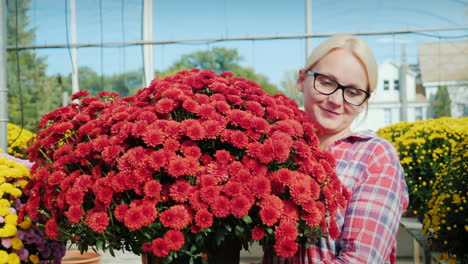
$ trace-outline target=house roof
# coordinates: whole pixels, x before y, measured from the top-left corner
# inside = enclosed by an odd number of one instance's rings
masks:
[[[462,81],[468,80],[468,41],[455,41],[451,42],[424,43],[419,45],[419,62],[421,71],[421,75],[423,83],[430,82]]]
[[[381,67],[385,65],[390,65],[394,67],[395,69],[400,70],[398,69],[402,66],[393,60],[388,60],[378,66]],[[407,72],[407,74],[413,76],[413,77],[417,77],[417,73],[413,68],[408,65]]]

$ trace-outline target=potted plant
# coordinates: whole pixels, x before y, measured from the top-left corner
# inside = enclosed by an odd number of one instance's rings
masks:
[[[135,95],[121,98],[115,93],[101,92],[98,97],[91,97],[84,91],[74,94],[72,99],[79,101],[45,115],[38,127],[37,140],[30,149],[30,159],[36,162],[32,170],[34,177],[26,190],[32,195],[25,208],[34,217],[47,217],[46,232],[50,238],[76,243],[81,252],[91,247],[109,251],[122,250],[153,256],[160,262],[167,263],[181,262],[228,263],[218,257],[228,245],[238,257],[241,246],[247,247],[253,240],[272,245],[279,256],[290,257],[296,252],[299,241],[309,242],[319,236],[337,236],[339,232],[333,219],[338,209],[346,203],[345,191],[334,172],[334,161],[330,154],[319,149],[315,127],[295,102],[282,95],[271,96],[263,92],[259,85],[243,78],[235,77],[228,72],[217,75],[211,71],[194,69],[161,79],[156,77],[149,87],[139,90]]]

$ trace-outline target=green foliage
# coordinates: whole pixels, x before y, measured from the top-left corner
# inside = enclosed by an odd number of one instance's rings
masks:
[[[10,122],[16,124],[21,125],[22,118],[24,127],[29,130],[34,131],[37,124],[39,123],[41,116],[60,106],[61,100],[61,90],[58,89],[58,84],[55,77],[46,77],[45,70],[47,66],[44,62],[45,58],[39,57],[33,51],[29,50],[16,51],[10,50],[7,55],[7,76],[8,98],[8,117]],[[27,15],[30,5],[30,0],[23,1],[7,1],[7,22],[8,46],[25,45],[30,45],[35,37],[34,29],[27,29],[30,21]],[[15,27],[17,22],[18,28]]]
[[[446,86],[440,86],[435,96],[433,103],[433,108],[435,117],[444,117],[442,116],[450,117],[451,115],[451,102],[448,91]]]
[[[303,106],[303,103],[302,96],[297,87],[298,72],[295,70],[293,71],[285,72],[283,81],[281,82],[282,88],[284,91],[285,95],[294,100],[301,106]]]
[[[189,70],[194,68],[207,69],[211,70],[218,74],[227,71],[233,72],[235,76],[245,78],[259,84],[266,93],[273,94],[282,93],[275,85],[271,84],[266,76],[261,74],[255,73],[254,69],[250,67],[243,67],[239,65],[242,58],[235,49],[230,49],[215,47],[207,51],[200,51],[189,54],[183,55],[180,60],[175,62],[173,66],[158,75],[162,77],[173,75],[178,72],[184,70]]]
[[[133,94],[143,86],[143,75],[141,70],[133,71],[125,73],[108,76],[101,76],[92,69],[85,66],[83,67],[79,67],[78,71],[79,85],[79,90],[83,90],[88,91],[91,95],[96,96],[99,92],[104,91],[117,92],[121,96],[128,96]],[[71,73],[64,79],[63,86],[66,91],[72,91],[72,76]]]

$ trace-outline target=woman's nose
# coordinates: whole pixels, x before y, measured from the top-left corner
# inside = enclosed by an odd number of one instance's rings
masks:
[[[334,93],[329,95],[328,97],[328,101],[334,104],[338,105],[342,105],[344,103],[343,100],[343,90],[339,89],[334,92]]]

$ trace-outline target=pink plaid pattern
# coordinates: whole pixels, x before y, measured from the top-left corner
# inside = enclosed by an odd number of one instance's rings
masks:
[[[263,263],[270,264],[329,263],[396,263],[396,236],[401,216],[408,203],[408,197],[407,188],[404,177],[404,172],[399,161],[398,153],[390,142],[378,137],[371,131],[354,132],[351,136],[333,143],[329,148],[337,162],[336,173],[352,195],[347,208],[338,214],[338,223],[342,232],[337,240],[319,239],[307,249],[302,247],[293,258],[286,259],[274,257],[272,253],[265,250]]]

